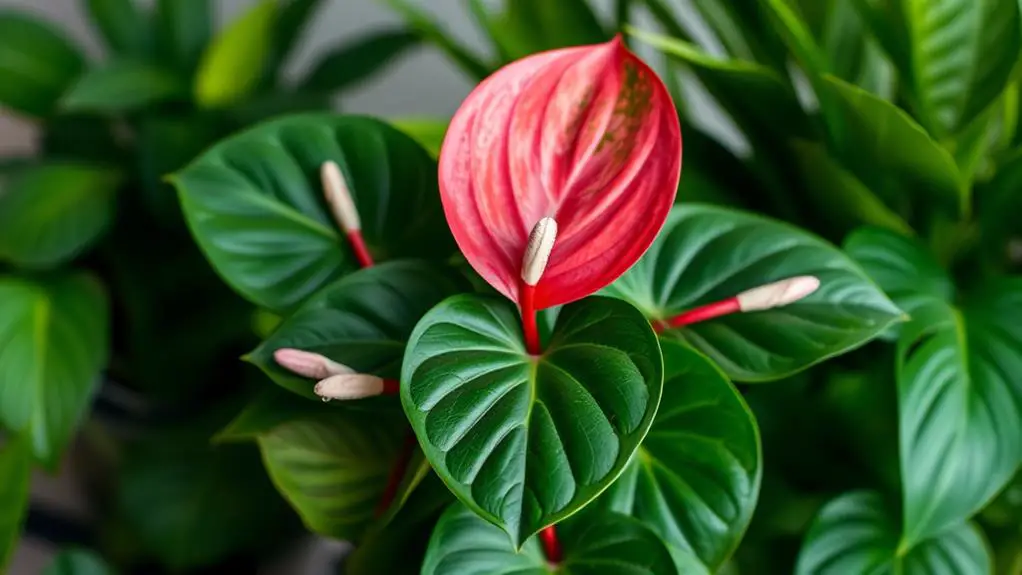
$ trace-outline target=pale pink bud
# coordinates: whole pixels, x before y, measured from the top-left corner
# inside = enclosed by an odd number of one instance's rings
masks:
[[[274,351],[273,355],[276,362],[281,366],[301,376],[313,379],[323,379],[331,376],[355,373],[352,369],[342,364],[333,361],[320,354],[291,348],[284,348]]]

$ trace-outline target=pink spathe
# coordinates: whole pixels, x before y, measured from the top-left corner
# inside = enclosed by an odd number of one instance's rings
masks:
[[[673,204],[680,175],[682,143],[677,113],[666,88],[652,70],[616,39],[604,44],[563,49],[537,54],[510,64],[486,79],[470,94],[452,120],[440,154],[439,183],[446,216],[457,243],[473,268],[501,293],[518,303],[521,267],[530,232],[543,217],[552,217],[558,225],[557,240],[535,294],[536,310],[581,299],[612,282],[637,261],[655,239]]]

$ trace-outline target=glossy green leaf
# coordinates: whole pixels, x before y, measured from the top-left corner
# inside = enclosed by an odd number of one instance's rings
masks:
[[[318,398],[313,392],[315,381],[298,376],[278,366],[273,358],[274,351],[281,348],[294,348],[318,353],[358,371],[395,379],[399,377],[406,343],[419,319],[444,299],[461,291],[464,283],[456,279],[454,273],[424,262],[410,261],[397,261],[381,264],[349,275],[319,291],[292,314],[261,345],[246,357],[282,387],[310,398]]]
[[[300,83],[299,90],[305,92],[334,92],[358,85],[382,70],[394,60],[411,49],[417,47],[421,40],[419,34],[404,30],[387,30],[370,34],[344,44],[328,52],[315,64],[307,77]]]
[[[991,559],[982,535],[978,528],[972,524],[960,523],[953,525],[935,537],[921,542],[916,546],[909,548],[899,544],[898,519],[880,495],[872,492],[852,492],[841,496],[827,504],[820,512],[807,534],[799,555],[796,571],[796,575],[846,575],[854,573],[882,575],[939,575],[990,574],[992,569]]]
[[[13,553],[21,534],[23,521],[28,507],[32,461],[31,444],[24,438],[8,438],[6,444],[0,445],[0,482],[0,571],[4,571]]]
[[[446,120],[419,118],[390,119],[391,125],[411,137],[425,149],[435,158],[439,157],[440,150],[450,122]]]
[[[88,71],[72,86],[62,99],[61,106],[65,111],[119,113],[155,105],[187,94],[187,89],[174,74],[151,64],[138,61],[123,60],[113,62],[103,67]]]
[[[658,342],[647,321],[629,304],[609,298],[590,297],[562,308],[545,353],[534,358],[525,349],[517,311],[511,303],[494,297],[459,295],[446,300],[422,318],[409,341],[402,368],[401,396],[405,411],[434,470],[461,500],[506,532],[517,547],[542,528],[573,514],[606,489],[624,468],[651,425],[662,390],[662,362]]]
[[[262,0],[220,31],[203,53],[195,78],[194,97],[198,105],[210,108],[222,108],[242,101],[256,89],[266,70],[267,63],[273,52],[274,29],[277,13],[277,4],[275,0]]]
[[[54,467],[87,409],[99,379],[100,371],[107,359],[109,330],[108,303],[102,288],[93,277],[83,274],[50,275],[34,280],[0,276],[0,341],[5,342],[0,351],[0,420],[7,428],[29,436],[35,456],[50,467]]]
[[[797,164],[808,190],[807,199],[814,209],[824,219],[816,225],[838,235],[846,232],[857,226],[866,224],[878,226],[905,234],[912,233],[912,229],[906,221],[889,207],[857,178],[832,157],[823,144],[797,139],[791,143]]]
[[[423,10],[408,0],[380,0],[403,18],[405,24],[415,31],[425,40],[429,42],[445,53],[448,57],[473,79],[481,80],[489,75],[493,71],[490,65],[484,62],[439,26],[430,16],[428,12]]]
[[[213,11],[214,5],[207,0],[155,0],[155,33],[158,52],[164,62],[180,72],[185,78],[191,78],[213,33]]]
[[[82,56],[62,34],[48,24],[18,12],[0,9],[0,106],[31,116],[45,117],[53,112],[62,94],[83,70],[85,64]]]
[[[62,551],[55,556],[49,566],[40,575],[114,575],[115,571],[99,556],[91,551],[83,549],[71,549]]]
[[[284,63],[293,52],[299,43],[312,18],[322,3],[322,0],[287,0],[286,4],[280,9],[279,16],[276,20],[275,35],[275,55],[277,63]]]
[[[637,519],[655,531],[671,549],[696,556],[710,572],[716,572],[736,548],[749,523],[756,505],[762,468],[758,429],[754,418],[738,392],[719,369],[699,353],[676,340],[661,340],[665,372],[664,391],[654,424],[625,472],[595,504]]]
[[[110,51],[116,54],[130,56],[140,56],[146,54],[152,45],[151,28],[150,20],[144,14],[136,0],[84,0],[88,15],[92,23],[101,35]]]
[[[667,549],[655,534],[634,519],[613,513],[592,515],[587,513],[584,518],[569,525],[558,525],[558,536],[563,550],[563,561],[556,567],[548,565],[537,538],[528,539],[519,552],[511,545],[502,531],[479,517],[464,505],[455,504],[445,512],[433,532],[421,575],[547,575],[558,573],[585,575],[672,575],[678,573]]]
[[[94,243],[108,227],[113,215],[115,194],[123,178],[119,172],[108,168],[79,164],[49,164],[21,171],[5,188],[0,198],[0,260],[6,260],[21,266],[47,267],[63,263],[82,253]]]
[[[664,332],[664,337],[684,340],[708,356],[735,380],[757,382],[778,379],[864,344],[900,318],[901,313],[848,256],[821,239],[789,225],[750,214],[716,207],[684,204],[674,207],[663,230],[646,255],[604,293],[631,301],[653,321],[664,321],[686,310],[734,296],[747,289],[794,276],[813,275],[820,279],[821,287],[809,297],[790,305],[762,312],[734,314]]]
[[[937,199],[952,207],[964,211],[968,210],[969,192],[953,158],[904,112],[894,105],[850,84],[833,77],[827,77],[826,85],[840,110],[842,119],[842,130],[834,135],[840,156],[865,183],[873,184],[881,177],[889,175],[906,184],[918,187],[918,196],[930,201]]]
[[[807,137],[812,133],[806,117],[794,93],[781,76],[771,69],[756,63],[740,60],[719,60],[703,52],[697,47],[684,41],[636,30],[629,28],[629,33],[639,40],[691,66],[701,81],[727,112],[744,130],[752,130],[779,137]]]
[[[259,458],[257,449],[251,445],[209,445],[207,437],[196,429],[196,423],[193,419],[184,430],[161,434],[134,445],[128,450],[118,481],[117,505],[121,516],[145,549],[174,571],[214,564],[236,554],[250,553],[275,543],[275,538],[285,532],[294,518],[286,503],[276,493]]]
[[[328,160],[338,162],[360,213],[366,245],[377,261],[405,257],[428,257],[445,260],[455,249],[439,200],[435,161],[409,137],[379,121],[363,117],[324,115],[298,115],[266,123],[221,142],[172,178],[194,237],[216,270],[236,291],[259,306],[275,310],[289,310],[322,287],[357,267],[353,252],[327,210],[319,175],[321,164]]]
[[[999,492],[1022,462],[1022,392],[1015,375],[1022,372],[1022,285],[1020,277],[990,282],[960,310],[936,298],[914,310],[913,321],[902,328],[897,369],[902,477],[904,502],[904,540],[912,545],[972,516]]]

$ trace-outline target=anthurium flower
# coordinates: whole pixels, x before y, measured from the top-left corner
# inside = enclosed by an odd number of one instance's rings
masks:
[[[452,233],[469,263],[493,287],[519,304],[523,278],[523,261],[531,232],[544,217],[552,220],[557,236],[542,276],[535,285],[535,310],[575,301],[601,289],[626,271],[649,247],[665,221],[674,200],[680,175],[682,142],[676,109],[664,85],[652,70],[616,38],[608,43],[549,51],[511,63],[487,78],[470,94],[452,120],[440,153],[439,179],[442,201]]]

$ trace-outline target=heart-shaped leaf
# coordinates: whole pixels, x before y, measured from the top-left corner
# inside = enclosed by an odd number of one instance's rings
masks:
[[[82,274],[68,274],[31,280],[0,276],[0,340],[3,344],[0,356],[0,420],[8,429],[29,435],[35,456],[51,467],[55,466],[89,404],[108,354],[108,301],[102,287],[93,277]]]
[[[711,572],[716,572],[737,546],[751,518],[757,500],[762,469],[758,429],[754,418],[738,392],[721,371],[703,356],[680,342],[668,339],[661,342],[664,359],[664,391],[653,426],[623,474],[594,505],[603,506],[639,520],[656,532],[672,550],[697,556]]]
[[[0,571],[4,571],[21,535],[22,525],[29,501],[30,478],[32,466],[32,457],[31,446],[28,440],[22,437],[8,439],[5,444],[0,445],[0,475],[3,479],[0,483]]]
[[[432,466],[454,493],[483,517],[504,529],[518,546],[542,528],[576,512],[611,484],[623,469],[650,427],[661,395],[663,370],[658,342],[648,322],[629,304],[609,298],[591,297],[562,308],[546,351],[535,358],[526,352],[515,306],[495,297],[460,295],[446,300],[427,314],[413,332],[403,361],[401,397],[407,415]]]
[[[841,496],[829,503],[822,509],[808,532],[798,559],[796,575],[841,575],[873,573],[894,573],[906,575],[946,575],[983,574],[992,572],[992,562],[981,532],[973,524],[960,523],[950,526],[938,535],[910,548],[899,541],[898,523],[895,514],[891,513],[880,495],[872,492],[853,492]]]
[[[734,314],[664,332],[666,337],[682,339],[707,355],[735,380],[754,382],[781,378],[859,346],[873,338],[902,316],[900,312],[847,255],[819,238],[784,223],[741,212],[710,206],[676,205],[663,232],[641,260],[605,292],[630,301],[654,321],[663,321],[689,309],[728,298],[750,288],[793,276],[810,275],[818,277],[822,286],[809,297],[787,306],[766,311]]]
[[[279,366],[273,358],[274,351],[283,348],[295,348],[320,354],[362,373],[371,373],[381,377],[395,379],[399,377],[406,343],[419,319],[444,299],[461,291],[463,282],[440,267],[417,261],[395,261],[382,264],[356,272],[335,282],[319,291],[277,327],[269,337],[246,357],[281,386],[310,398],[316,398],[313,389],[315,381],[297,375]]]
[[[447,258],[453,251],[453,241],[443,217],[437,187],[435,162],[411,138],[379,121],[363,117],[327,115],[298,115],[266,123],[220,143],[173,177],[188,223],[198,243],[219,273],[236,291],[260,306],[276,310],[288,310],[325,285],[357,267],[355,257],[328,213],[321,186],[320,167],[326,160],[338,162],[360,213],[365,241],[377,260],[411,257]]]
[[[118,171],[107,168],[82,164],[49,164],[21,171],[13,178],[0,195],[0,260],[7,260],[21,266],[36,267],[48,267],[65,262],[86,250],[106,229],[113,215],[115,194],[123,178]]]
[[[130,60],[122,60],[112,62],[103,67],[90,70],[79,79],[62,98],[62,107],[65,111],[78,112],[102,112],[119,113],[155,105],[187,94],[187,88],[174,73],[145,62]]]
[[[50,115],[62,94],[81,72],[85,64],[83,58],[61,33],[46,23],[12,10],[2,10],[0,14],[0,105],[25,114],[41,117]]]
[[[521,550],[516,550],[498,528],[483,520],[465,505],[455,504],[444,513],[433,532],[421,575],[550,575],[556,573],[574,573],[590,575],[672,575],[678,572],[667,549],[655,534],[640,523],[626,516],[614,513],[596,514],[586,513],[582,519],[558,526],[558,534],[563,552],[563,561],[555,566],[548,564],[538,541],[534,538],[526,541]]]

